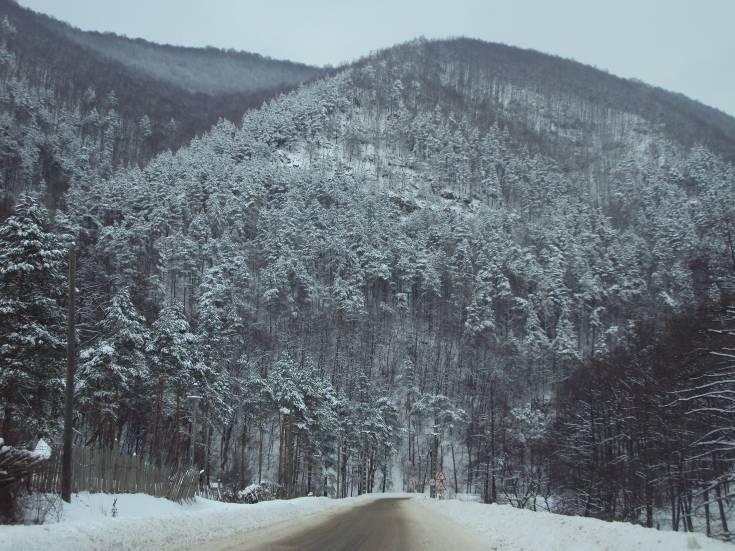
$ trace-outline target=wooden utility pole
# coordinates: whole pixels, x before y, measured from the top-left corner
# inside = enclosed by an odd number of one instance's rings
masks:
[[[69,504],[71,500],[73,469],[72,465],[73,417],[74,385],[74,377],[76,369],[76,333],[75,329],[76,307],[76,253],[75,244],[72,243],[69,250],[69,278],[68,301],[67,348],[67,362],[64,415],[63,451],[62,464],[61,498]]]

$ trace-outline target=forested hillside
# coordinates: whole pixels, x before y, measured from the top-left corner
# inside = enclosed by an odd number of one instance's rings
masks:
[[[215,94],[255,92],[289,87],[312,78],[320,71],[316,68],[287,61],[274,60],[253,53],[221,50],[214,48],[190,48],[155,44],[141,39],[133,40],[110,33],[84,32],[48,17],[41,17],[40,22],[54,33],[119,63],[128,68],[193,93]]]
[[[258,107],[266,100],[318,74],[318,69],[292,63],[266,59],[254,54],[155,45],[118,36],[84,32],[48,17],[23,8],[11,0],[0,0],[2,60],[0,84],[0,155],[3,173],[0,217],[6,216],[18,192],[36,189],[42,182],[48,189],[47,202],[54,206],[76,172],[96,172],[103,178],[120,165],[145,163],[155,154],[167,149],[176,149],[223,118],[239,121],[246,110]],[[199,75],[197,82],[209,84],[205,87],[192,86],[194,75]]]
[[[588,158],[592,154],[600,160],[610,156],[609,147],[624,134],[645,137],[647,127],[651,127],[687,146],[702,144],[732,161],[735,138],[735,119],[722,112],[677,94],[631,79],[624,79],[576,62],[530,50],[464,38],[455,40],[433,41],[420,40],[382,51],[375,60],[387,65],[401,64],[417,83],[444,95],[443,102],[458,103],[469,101],[493,120],[500,117],[519,132],[525,128],[524,141],[535,142],[541,147],[567,146],[566,156]],[[435,86],[442,84],[443,93]]]
[[[58,435],[64,314],[58,307],[65,242],[78,241],[80,298],[77,440],[85,445],[116,446],[158,463],[195,464],[232,489],[270,478],[280,484],[285,497],[317,493],[340,496],[382,489],[420,489],[442,467],[453,491],[482,494],[483,499],[653,525],[663,514],[675,529],[692,529],[706,502],[707,530],[728,533],[725,497],[732,473],[732,317],[726,314],[735,293],[735,170],[727,157],[735,143],[734,119],[690,100],[542,54],[465,40],[433,42],[420,40],[378,53],[248,112],[239,125],[224,121],[176,152],[162,152],[144,166],[105,173],[74,171],[54,217],[28,196],[0,229],[3,302],[2,334],[16,339],[2,347],[2,436],[9,442],[26,442],[39,433]]]

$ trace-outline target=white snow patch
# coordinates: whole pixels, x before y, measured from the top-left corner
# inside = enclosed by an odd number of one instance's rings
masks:
[[[607,522],[591,518],[573,517],[514,508],[508,505],[490,505],[452,500],[435,500],[416,498],[416,503],[448,517],[455,523],[480,536],[487,542],[488,548],[497,551],[630,551],[634,550],[657,551],[672,551],[692,549],[701,549],[705,551],[732,551],[732,545],[708,538],[703,534],[690,534],[675,532],[664,532],[620,522]]]
[[[34,455],[39,458],[47,460],[51,457],[52,450],[48,443],[41,437],[38,442],[34,449]]]
[[[229,504],[197,498],[190,503],[181,504],[144,494],[97,494],[82,493],[73,496],[72,504],[65,504],[60,522],[53,524],[17,526],[0,526],[0,550],[26,551],[44,549],[58,551],[89,549],[183,549],[214,540],[327,511],[342,509],[365,503],[371,497],[336,499],[309,497],[260,503],[253,505]],[[116,516],[112,517],[113,502],[116,498]]]

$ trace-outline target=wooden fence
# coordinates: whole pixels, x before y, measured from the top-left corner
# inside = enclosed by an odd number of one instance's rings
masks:
[[[137,457],[123,454],[116,450],[111,449],[74,447],[73,460],[73,492],[82,491],[112,493],[135,493],[139,492],[180,502],[194,498],[198,490],[199,482],[198,471],[194,468],[180,470],[156,466],[143,462]],[[60,449],[54,448],[48,461],[34,472],[30,481],[31,489],[36,492],[58,492],[60,488],[62,465]]]

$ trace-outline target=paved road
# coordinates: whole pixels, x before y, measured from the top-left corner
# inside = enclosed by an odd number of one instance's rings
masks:
[[[274,551],[408,551],[418,550],[449,551],[453,550],[473,551],[487,548],[448,519],[413,503],[411,499],[399,498],[384,498],[323,518],[293,527],[241,535],[207,547],[224,551],[242,551],[251,550]]]

